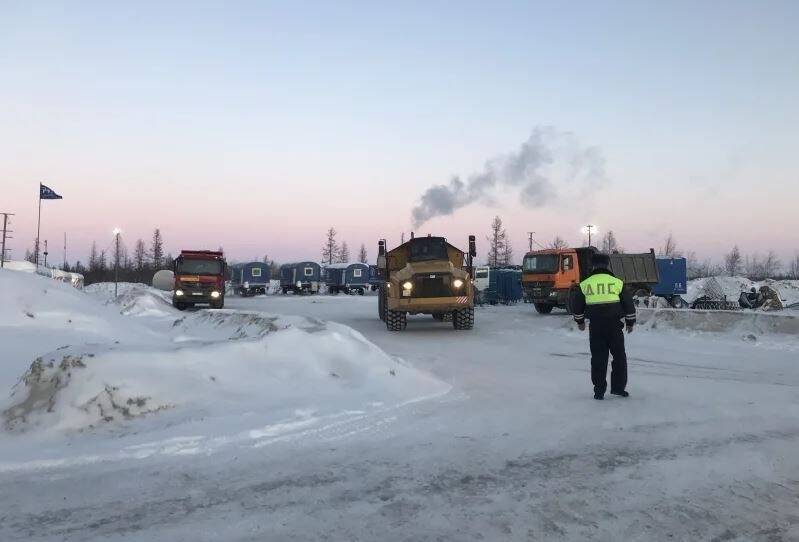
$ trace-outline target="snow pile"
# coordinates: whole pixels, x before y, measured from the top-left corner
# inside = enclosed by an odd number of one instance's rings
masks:
[[[167,292],[139,283],[118,283],[117,287],[118,295],[114,298],[115,283],[104,282],[90,285],[84,288],[85,292],[94,296],[108,304],[119,305],[121,314],[135,316],[168,316],[178,312],[171,306],[171,293]]]
[[[16,334],[30,328],[40,333],[56,332],[67,333],[77,339],[82,334],[113,336],[119,327],[120,318],[114,318],[112,312],[98,307],[96,302],[81,291],[66,284],[33,274],[21,273],[14,271],[0,270],[0,299],[4,300],[0,306],[0,327],[9,328],[14,327]],[[3,341],[4,346],[9,343]]]
[[[768,286],[776,291],[787,307],[799,303],[799,280],[777,280],[769,279],[759,282],[750,280],[744,277],[734,277],[718,276],[691,280],[688,284],[687,293],[683,298],[690,303],[705,294],[714,299],[719,299],[725,296],[728,301],[737,301],[743,291],[749,292],[753,288],[758,289],[762,286]]]
[[[377,404],[398,404],[444,393],[450,389],[448,385],[399,363],[352,329],[338,324],[323,323],[302,328],[295,326],[276,328],[257,340],[233,341],[175,346],[94,348],[87,352],[72,348],[36,359],[14,388],[9,404],[2,409],[7,430],[24,431],[33,429],[62,431],[87,429],[101,424],[123,422],[164,410],[176,410],[181,417],[237,418],[248,412],[258,412],[261,420],[275,421],[293,417],[298,412],[327,415]]]
[[[638,323],[641,328],[653,330],[661,328],[694,331],[737,334],[745,338],[766,335],[787,335],[795,337],[799,334],[799,316],[783,313],[773,313],[754,311],[725,311],[654,309],[645,309],[638,307]]]
[[[177,312],[167,302],[168,295],[141,284],[120,284],[120,296],[113,298],[113,284],[92,285],[84,292],[33,274],[0,271],[0,337],[4,363],[0,365],[0,387],[12,392],[0,401],[1,424],[8,432],[54,434],[103,426],[124,429],[138,419],[167,416],[160,426],[187,422],[215,426],[221,434],[236,428],[244,431],[267,424],[300,418],[334,416],[347,412],[384,408],[446,393],[450,386],[426,374],[402,364],[347,326],[301,316],[285,317],[254,312],[218,311]],[[144,431],[148,426],[136,425],[135,431]]]

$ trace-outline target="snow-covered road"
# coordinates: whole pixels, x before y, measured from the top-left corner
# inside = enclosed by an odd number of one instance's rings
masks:
[[[564,315],[538,316],[529,305],[478,308],[474,332],[458,332],[427,317],[410,318],[407,331],[392,335],[376,317],[376,300],[373,296],[228,298],[228,308],[333,321],[352,327],[390,355],[452,386],[449,392],[431,399],[326,417],[247,440],[218,439],[208,443],[201,421],[175,427],[154,441],[136,444],[139,452],[110,456],[116,436],[106,436],[101,460],[91,460],[83,449],[77,461],[28,468],[15,457],[17,467],[0,471],[0,540],[415,540],[799,540],[799,339],[795,336],[694,333],[660,328],[642,329],[628,337],[630,399],[592,400],[586,335],[578,332]]]

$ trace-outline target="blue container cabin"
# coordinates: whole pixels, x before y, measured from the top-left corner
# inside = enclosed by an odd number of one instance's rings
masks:
[[[370,272],[368,264],[358,263],[341,263],[337,264],[332,264],[325,267],[325,280],[329,293],[335,294],[342,292],[349,294],[354,293],[361,295],[370,287]]]
[[[305,261],[295,263],[283,264],[280,268],[280,276],[281,290],[285,294],[290,291],[296,293],[318,293],[322,280],[322,267],[318,263],[311,261]]]
[[[664,298],[669,301],[672,306],[680,308],[688,305],[680,296],[687,293],[687,263],[685,258],[657,258],[656,263],[658,271],[659,281],[652,289],[652,295]]]
[[[379,270],[377,265],[369,265],[369,281],[370,287],[372,291],[378,291],[380,284],[385,280],[380,277]]]
[[[232,285],[234,291],[240,295],[245,297],[251,295],[266,295],[271,277],[271,269],[269,265],[261,262],[250,262],[237,264],[230,266],[230,278]]]
[[[489,282],[488,286],[482,293],[482,300],[490,304],[513,304],[523,299],[523,290],[521,281],[522,277],[522,270],[514,268],[490,268],[489,273]]]

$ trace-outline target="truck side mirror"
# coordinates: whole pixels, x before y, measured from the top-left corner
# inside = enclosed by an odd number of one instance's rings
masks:
[[[477,256],[476,244],[476,240],[474,235],[470,235],[469,238],[469,255],[473,258]]]

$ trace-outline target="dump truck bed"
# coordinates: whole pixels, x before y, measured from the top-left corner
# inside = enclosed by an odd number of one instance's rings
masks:
[[[652,285],[659,283],[659,274],[655,255],[653,250],[645,253],[617,253],[609,255],[611,263],[610,269],[613,273],[627,284]],[[579,261],[581,280],[587,278],[592,268],[590,262],[595,249],[588,247],[577,249]]]

